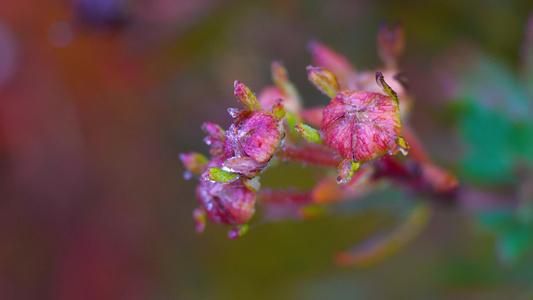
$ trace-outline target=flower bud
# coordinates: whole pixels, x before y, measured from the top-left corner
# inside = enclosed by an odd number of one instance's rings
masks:
[[[271,110],[275,117],[280,120],[285,117],[286,113],[283,101],[282,99],[278,99],[272,106],[272,108]]]
[[[202,129],[209,134],[204,140],[207,145],[210,146],[210,153],[215,156],[220,155],[224,153],[223,144],[226,138],[225,135],[225,131],[218,125],[211,123],[207,122],[202,125]]]
[[[251,218],[255,210],[256,193],[250,190],[243,184],[241,180],[237,180],[227,184],[201,180],[197,188],[196,194],[201,207],[205,212],[208,219],[216,223],[233,225],[244,224]]]
[[[396,24],[391,28],[386,24],[382,24],[379,31],[377,40],[378,44],[379,54],[381,58],[387,67],[392,68],[396,68],[397,60],[403,51],[405,46],[405,33],[402,26]]]
[[[331,71],[338,79],[343,87],[350,87],[350,82],[355,73],[355,70],[349,61],[343,56],[337,53],[331,49],[324,45],[319,43],[313,42],[308,47],[310,53],[312,57],[313,64]]]
[[[321,130],[324,144],[335,150],[344,158],[360,163],[364,163],[380,157],[396,146],[396,139],[400,136],[401,130],[400,114],[397,100],[385,95],[376,93],[341,90],[324,111]]]
[[[287,103],[288,97],[279,87],[275,86],[271,86],[266,88],[265,88],[260,92],[258,96],[258,100],[261,106],[266,108],[271,107],[273,106],[278,99],[283,99],[285,105]]]
[[[353,161],[349,159],[344,159],[341,163],[338,168],[338,171],[337,182],[343,184],[350,182],[353,176],[354,172],[358,170],[360,163],[353,162]]]
[[[274,107],[279,99],[283,99],[283,104],[288,111],[294,113],[298,112],[301,108],[301,102],[299,93],[293,83],[289,80],[287,71],[280,61],[273,62],[271,67],[272,73],[272,79],[275,85],[263,89],[257,97],[260,104],[263,108]]]
[[[259,163],[265,163],[269,161],[278,149],[284,136],[284,130],[279,118],[271,112],[264,110],[255,110],[245,115],[240,115],[238,120],[230,128],[227,132],[228,142],[232,144],[235,156],[241,156],[246,155],[252,158]]]
[[[179,156],[186,169],[193,174],[198,175],[200,175],[205,171],[208,161],[206,157],[199,153],[193,152],[189,152],[191,153],[183,153]]]
[[[262,109],[256,97],[247,86],[241,83],[237,80],[234,83],[234,94],[239,101],[250,111]]]

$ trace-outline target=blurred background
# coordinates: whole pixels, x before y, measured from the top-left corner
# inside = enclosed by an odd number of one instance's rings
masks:
[[[528,207],[533,197],[532,151],[533,29],[526,30],[533,3],[526,1],[357,1],[107,0],[16,1],[2,0],[0,10],[0,299],[473,299],[533,299],[533,215]],[[464,188],[457,205],[434,204],[428,195],[419,198],[432,204],[433,216],[421,236],[398,253],[365,268],[340,268],[333,263],[332,254],[368,237],[395,218],[397,206],[369,204],[345,215],[310,222],[290,221],[261,224],[240,240],[227,240],[227,227],[210,224],[202,235],[195,234],[192,212],[196,205],[194,180],[185,181],[179,153],[193,151],[208,153],[200,126],[205,120],[227,126],[232,122],[225,109],[238,105],[232,94],[235,78],[245,83],[257,93],[270,83],[270,62],[281,59],[308,106],[327,103],[325,98],[308,83],[305,67],[311,62],[305,46],[311,41],[319,41],[342,53],[360,70],[373,69],[380,65],[375,42],[380,22],[402,21],[407,35],[407,47],[401,64],[416,100],[410,121],[436,162],[457,175]],[[298,186],[294,173],[285,172],[285,177],[272,177],[269,182],[292,180]]]

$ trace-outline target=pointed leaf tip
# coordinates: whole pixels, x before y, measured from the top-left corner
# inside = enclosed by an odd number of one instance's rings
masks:
[[[410,148],[408,144],[403,137],[398,137],[396,141],[396,150],[400,152],[405,156],[407,156],[409,148]]]
[[[288,80],[288,73],[285,67],[281,61],[273,61],[271,67],[272,77],[273,81],[277,86],[281,86],[287,82]]]
[[[286,114],[284,106],[283,101],[282,99],[278,99],[274,105],[273,104],[272,110],[273,114],[279,119],[281,120],[285,115]]]
[[[339,90],[340,89],[339,84],[336,78],[333,73],[323,68],[317,67],[309,66],[307,67],[308,75],[308,79],[324,94],[332,98],[334,98]]]
[[[354,172],[358,170],[361,164],[348,159],[344,159],[341,163],[338,168],[338,172],[337,182],[340,184],[345,184],[351,181],[351,180],[353,176]]]
[[[303,123],[300,123],[294,126],[294,127],[298,133],[300,133],[308,142],[315,143],[322,143],[322,139],[320,135],[319,131],[318,131],[310,126]]]
[[[205,122],[201,127],[203,131],[207,133],[212,137],[218,140],[223,141],[225,138],[225,131],[218,125],[213,123],[207,122]]]
[[[216,167],[212,167],[202,174],[201,178],[204,180],[208,181],[224,183],[228,183],[238,179],[239,174],[228,172]]]
[[[223,163],[222,170],[231,173],[237,173],[247,177],[252,178],[258,175],[267,165],[267,163],[260,163],[256,161],[250,157],[244,156],[242,157],[233,157],[227,160]]]
[[[251,111],[255,110],[259,110],[262,108],[261,107],[256,97],[248,87],[237,80],[234,83],[234,94],[237,99],[249,110]]]
[[[383,75],[379,70],[376,74],[376,82],[381,89],[388,95],[398,102],[398,98],[397,94],[386,82]]]

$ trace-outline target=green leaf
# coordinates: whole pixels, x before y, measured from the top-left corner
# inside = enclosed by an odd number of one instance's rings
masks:
[[[237,99],[249,110],[251,111],[255,110],[259,110],[262,108],[261,107],[256,97],[248,87],[237,80],[234,83],[234,94]]]
[[[378,71],[376,74],[376,82],[379,87],[388,95],[391,97],[397,102],[399,101],[398,98],[397,94],[386,82],[382,73]]]
[[[353,176],[354,172],[358,170],[361,164],[348,159],[344,159],[339,165],[338,170],[337,182],[341,184],[345,184],[351,181],[351,180]]]
[[[235,173],[227,172],[219,168],[215,167],[212,167],[202,174],[202,179],[206,180],[219,182],[224,183],[228,183],[233,181],[237,179],[239,175]]]
[[[330,71],[323,68],[317,67],[309,66],[307,67],[308,75],[308,79],[324,94],[332,98],[334,98],[339,90],[340,89],[339,84],[335,76]]]
[[[299,123],[299,124],[294,126],[294,127],[308,142],[317,143],[322,143],[322,139],[318,130],[315,129],[310,126],[303,123]]]

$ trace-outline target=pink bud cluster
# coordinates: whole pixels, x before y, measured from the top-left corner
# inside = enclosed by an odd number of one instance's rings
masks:
[[[402,174],[404,181],[417,181],[410,186],[419,187],[421,182],[437,192],[449,191],[457,186],[453,176],[430,163],[412,132],[406,132],[416,147],[414,160],[421,164],[421,170],[434,170],[423,174],[440,174],[439,179],[421,178],[403,165],[390,157],[398,152],[406,155],[409,147],[402,137],[402,122],[400,113],[408,110],[410,101],[403,82],[398,75],[397,60],[403,49],[403,31],[398,27],[393,28],[383,27],[378,37],[378,44],[385,67],[382,71],[371,71],[359,72],[341,55],[318,43],[312,43],[309,48],[315,65],[307,68],[310,81],[330,99],[329,104],[317,108],[303,109],[299,92],[289,79],[286,69],[279,61],[272,64],[272,78],[275,85],[263,89],[257,98],[247,86],[238,81],[234,82],[234,95],[245,109],[230,108],[228,111],[235,121],[225,130],[213,123],[205,123],[202,128],[209,135],[204,139],[210,150],[211,159],[197,153],[182,154],[181,158],[187,170],[187,177],[197,176],[199,180],[196,192],[199,205],[193,214],[197,224],[197,231],[203,232],[207,218],[211,222],[234,226],[229,233],[230,238],[241,237],[248,229],[247,223],[252,217],[259,202],[276,215],[291,215],[303,218],[322,215],[324,211],[316,209],[316,205],[360,195],[376,186],[375,182],[384,178],[397,179],[398,174]],[[310,192],[291,191],[279,192],[267,189],[260,192],[259,175],[275,160],[309,164],[338,169],[337,178],[326,177]],[[373,161],[378,163],[366,164]]]
[[[199,206],[194,213],[198,231],[203,231],[206,218],[215,223],[234,225],[245,224],[252,216],[255,211],[256,197],[258,186],[258,181],[254,180],[266,167],[282,143],[285,133],[282,121],[285,114],[281,99],[276,100],[270,110],[263,109],[254,95],[247,86],[235,80],[234,89],[234,95],[245,108],[240,110],[231,107],[228,111],[235,120],[226,131],[214,123],[205,123],[202,128],[208,135],[205,139],[206,144],[210,146],[210,153],[213,157],[209,160],[196,153],[182,154],[181,158],[189,173],[200,175],[200,181],[196,190]],[[241,231],[235,229],[230,232],[230,237],[238,237]]]

